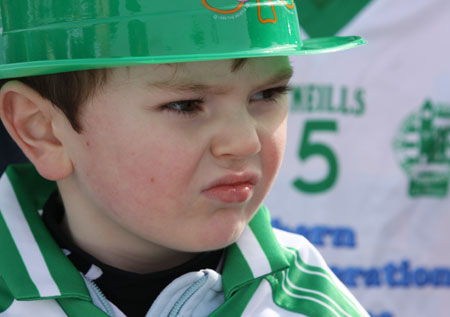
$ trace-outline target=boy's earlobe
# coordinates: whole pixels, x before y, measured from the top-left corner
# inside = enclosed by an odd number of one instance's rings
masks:
[[[59,180],[69,176],[73,170],[73,165],[62,144],[54,132],[53,124],[55,108],[50,101],[44,98],[36,91],[24,84],[18,81],[12,81],[5,84],[0,91],[0,116],[6,129],[17,144],[43,177],[52,180]]]

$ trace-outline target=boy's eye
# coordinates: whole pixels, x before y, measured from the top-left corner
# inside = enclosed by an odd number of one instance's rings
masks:
[[[279,97],[284,94],[285,94],[289,91],[289,87],[285,86],[279,86],[281,87],[277,87],[268,89],[258,92],[251,97],[250,101],[274,101]]]
[[[195,114],[202,109],[201,108],[200,106],[202,102],[202,100],[181,100],[179,101],[171,102],[167,104],[162,107],[164,110],[172,111],[181,114],[190,116]]]

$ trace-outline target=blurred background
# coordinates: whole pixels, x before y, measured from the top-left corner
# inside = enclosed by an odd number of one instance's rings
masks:
[[[450,156],[450,2],[445,0],[302,0],[296,4],[304,37],[359,35],[369,41],[368,45],[348,51],[314,56],[299,56],[291,59],[295,71],[290,98],[290,116],[288,124],[288,143],[282,168],[266,204],[272,212],[274,226],[305,235],[317,247],[338,276],[350,289],[374,317],[427,316],[449,317],[450,305]]]

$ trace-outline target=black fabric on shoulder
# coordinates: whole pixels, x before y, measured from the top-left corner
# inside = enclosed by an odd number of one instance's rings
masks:
[[[0,150],[1,148],[0,155],[0,173],[1,175],[8,165],[15,163],[25,163],[29,162],[18,146],[16,145],[9,135],[1,121],[0,122]]]

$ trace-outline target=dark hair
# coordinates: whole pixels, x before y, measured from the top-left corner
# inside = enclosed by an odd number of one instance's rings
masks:
[[[107,82],[108,69],[95,69],[89,70],[69,72],[45,75],[34,76],[18,78],[4,79],[0,79],[0,89],[7,81],[17,80],[27,85],[39,93],[42,97],[47,99],[64,113],[75,131],[80,132],[81,128],[78,119],[80,108],[97,89]]]

